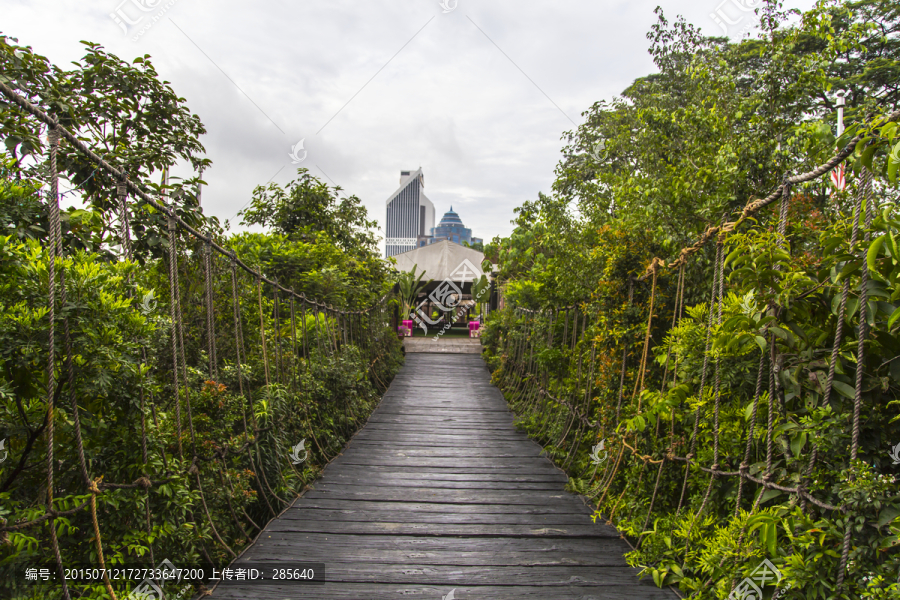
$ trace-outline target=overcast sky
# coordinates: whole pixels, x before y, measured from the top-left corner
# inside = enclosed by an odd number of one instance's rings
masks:
[[[652,10],[660,3],[671,23],[679,13],[710,34],[739,36],[755,17],[742,9],[759,5],[761,0],[583,0],[532,2],[505,0],[313,0],[240,2],[229,0],[4,0],[2,31],[62,66],[84,55],[79,40],[95,41],[125,60],[149,53],[158,72],[199,116],[209,132],[201,139],[214,166],[204,174],[203,210],[228,220],[249,200],[252,188],[270,181],[285,185],[302,166],[323,180],[361,198],[373,219],[384,222],[386,198],[398,187],[400,170],[424,168],[426,193],[435,204],[437,219],[452,206],[475,235],[487,239],[512,232],[513,208],[550,190],[563,143],[560,136],[582,122],[581,113],[598,100],[611,100],[636,78],[654,71],[645,35],[656,19]],[[814,0],[788,0],[787,6],[809,9]],[[303,140],[295,155],[304,161],[292,165],[291,149]]]

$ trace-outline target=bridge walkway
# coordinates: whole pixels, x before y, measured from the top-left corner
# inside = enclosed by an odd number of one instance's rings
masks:
[[[648,600],[677,599],[673,591],[657,589],[649,578],[640,581],[622,556],[630,549],[613,528],[591,522],[591,511],[579,497],[563,490],[567,477],[541,454],[541,448],[513,427],[513,416],[499,390],[490,383],[488,371],[480,355],[463,353],[409,353],[404,366],[364,428],[352,439],[343,453],[327,466],[322,477],[257,539],[232,567],[245,563],[324,563],[324,570],[316,575],[324,584],[219,585],[212,596],[217,599],[257,599],[377,600],[409,597],[438,600]]]

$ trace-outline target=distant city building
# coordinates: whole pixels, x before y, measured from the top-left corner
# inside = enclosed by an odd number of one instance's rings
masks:
[[[430,232],[434,229],[435,217],[434,204],[424,195],[424,176],[420,167],[417,171],[401,171],[400,186],[387,200],[386,239],[386,256],[390,257],[417,248],[419,239],[429,237]]]
[[[451,206],[450,210],[443,216],[439,224],[431,230],[431,235],[424,239],[420,238],[418,244],[420,246],[429,245],[442,240],[450,241],[463,246],[467,242],[470,246],[484,241],[480,238],[472,237],[472,230],[465,227],[458,215]]]
[[[459,216],[452,208],[444,215],[439,224],[435,228],[435,209],[433,203],[424,195],[424,177],[421,167],[416,171],[401,171],[400,186],[387,200],[386,231],[385,254],[389,257],[445,240],[462,245],[466,243],[473,245],[484,242],[481,238],[473,237],[471,229],[465,227]]]

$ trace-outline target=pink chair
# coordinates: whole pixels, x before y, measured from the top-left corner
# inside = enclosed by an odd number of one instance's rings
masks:
[[[480,337],[480,322],[476,321],[473,321],[468,323],[470,338]]]
[[[403,320],[401,325],[407,329],[406,336],[412,336],[413,328],[413,321],[411,320]]]

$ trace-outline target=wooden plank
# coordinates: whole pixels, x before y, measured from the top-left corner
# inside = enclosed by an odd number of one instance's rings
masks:
[[[582,503],[564,491],[553,493],[534,491],[519,492],[515,491],[498,491],[494,492],[479,490],[444,490],[425,488],[406,488],[402,489],[378,488],[370,490],[361,490],[354,486],[343,486],[317,483],[317,487],[306,493],[304,497],[317,498],[341,498],[374,501],[403,502],[436,502],[454,504],[487,504],[508,505],[512,511],[518,505],[569,504],[574,506]]]
[[[284,513],[281,520],[290,520],[313,521],[321,523],[338,522],[389,522],[443,524],[509,524],[522,525],[529,524],[545,526],[566,525],[585,525],[584,515],[579,513],[554,513],[541,515],[513,513],[466,513],[450,512],[444,513],[388,510],[382,509],[377,510],[327,509],[304,508],[292,509]]]
[[[380,450],[377,455],[392,458],[440,458],[460,460],[485,458],[496,462],[500,459],[522,459],[535,460],[541,458],[541,449],[534,447],[517,448],[502,450],[481,448],[425,447],[410,447],[396,448],[391,446]],[[346,458],[371,457],[372,453],[371,449],[353,448],[340,454]]]
[[[464,446],[468,441],[481,440],[504,442],[514,442],[521,441],[523,435],[515,431],[468,431],[461,433],[434,432],[424,433],[420,431],[402,431],[371,429],[364,429],[355,436],[366,441],[368,439],[389,442],[393,440],[408,440],[425,444],[437,442],[449,442],[453,446]]]
[[[465,489],[508,490],[559,490],[559,485],[558,481],[536,482],[515,482],[490,480],[486,481],[444,481],[437,479],[428,479],[428,487],[435,489]],[[354,476],[339,475],[327,477],[328,482],[367,488],[380,487],[397,488],[422,487],[422,478],[403,478],[399,477],[366,475]]]
[[[493,458],[471,457],[459,459],[453,458],[429,457],[394,457],[369,452],[367,453],[346,453],[335,459],[334,464],[376,465],[426,468],[457,467],[461,466],[500,470],[520,468],[548,470],[552,470],[556,468],[548,461],[529,458],[508,458],[501,461]]]
[[[431,439],[408,439],[402,440],[394,438],[390,440],[387,435],[381,437],[385,439],[369,438],[371,439],[357,437],[353,439],[352,449],[362,449],[371,450],[373,446],[386,447],[401,449],[406,448],[461,448],[460,444],[456,440],[441,442]],[[495,448],[499,450],[506,450],[516,448],[526,451],[541,451],[542,447],[532,442],[527,443],[514,439],[507,440],[470,440],[466,443],[465,448]]]
[[[414,474],[423,472],[449,474],[467,474],[465,473],[488,475],[520,475],[537,474],[548,477],[561,474],[560,470],[553,468],[539,468],[531,469],[527,467],[509,467],[503,468],[493,467],[467,467],[463,466],[447,467],[432,467],[425,471],[414,469],[409,464],[387,465],[372,465],[350,464],[341,467],[352,467],[358,469],[369,468],[374,472],[401,472]],[[567,479],[563,479],[560,488],[564,485]],[[336,464],[332,463],[328,468],[334,468]]]
[[[349,556],[364,549],[381,552],[391,550],[425,553],[443,551],[462,555],[468,552],[482,552],[495,554],[502,565],[506,552],[517,552],[532,555],[531,560],[539,560],[544,556],[558,556],[566,558],[569,564],[582,564],[581,559],[585,560],[584,564],[591,564],[592,556],[608,557],[617,554],[625,564],[622,555],[630,549],[625,541],[620,539],[575,538],[541,538],[538,543],[526,538],[481,537],[467,538],[449,538],[416,536],[328,534],[314,533],[302,534],[287,532],[265,531],[253,548],[253,552],[276,551],[284,553],[290,547],[295,551],[290,560],[307,560],[309,556],[319,556],[323,553],[332,552],[335,557]]]
[[[453,536],[480,537],[556,538],[565,537],[594,538],[618,538],[619,534],[613,528],[603,525],[594,525],[589,522],[581,525],[543,525],[535,524],[521,525],[499,524],[490,525],[479,524],[413,523],[387,522],[342,522],[338,521],[330,522],[299,520],[280,518],[270,524],[265,531],[272,531],[306,533],[342,533],[358,535],[409,535],[435,537],[449,537]]]
[[[458,585],[521,585],[550,587],[565,586],[586,586],[625,585],[636,582],[636,576],[639,570],[628,567],[588,567],[576,565],[546,565],[539,569],[529,566],[495,566],[427,565],[414,563],[403,565],[388,563],[326,563],[324,572],[315,573],[316,579],[329,582],[347,582],[360,583],[376,581],[389,584],[410,584],[454,587]],[[259,561],[240,560],[233,563],[233,568],[248,563],[252,564]],[[653,586],[652,579],[636,586]],[[286,588],[303,586],[305,584],[286,584]]]
[[[444,470],[423,472],[391,467],[374,467],[358,465],[346,465],[342,469],[324,473],[320,481],[325,481],[366,477],[376,480],[407,480],[425,482],[435,481],[448,482],[493,482],[497,483],[512,482],[548,482],[556,484],[556,489],[568,482],[567,476],[560,472],[549,472],[513,474],[505,473],[449,473]]]
[[[440,513],[469,514],[491,514],[495,513],[504,514],[512,512],[509,506],[492,504],[457,504],[398,502],[381,502],[328,497],[315,499],[304,496],[291,510],[302,508],[315,508],[329,510],[353,510],[364,511],[387,510],[398,512],[406,511]],[[519,505],[515,507],[514,513],[528,515],[557,514],[578,514],[590,518],[592,511],[582,504],[572,504]]]
[[[678,600],[673,592],[644,586],[637,594],[634,585],[580,586],[551,587],[539,586],[480,586],[458,585],[454,587],[368,583],[364,584],[350,583],[327,583],[323,585],[252,586],[220,588],[215,591],[214,597],[232,600],[245,600],[252,597],[262,600],[358,600],[396,600],[400,598],[411,598],[425,600],[439,600],[455,590],[456,600],[639,600]]]
[[[581,554],[554,552],[541,553],[517,551],[501,546],[492,551],[442,550],[425,551],[417,549],[374,549],[369,547],[365,538],[358,538],[359,547],[329,545],[326,550],[313,550],[304,552],[302,557],[294,556],[297,562],[342,563],[357,563],[421,564],[451,566],[521,566],[530,567],[576,565],[596,568],[614,566],[626,568],[627,564],[622,555],[628,548],[601,548],[594,547]],[[295,545],[265,546],[254,553],[254,560],[263,563],[276,563],[284,560],[286,550],[293,552]]]

